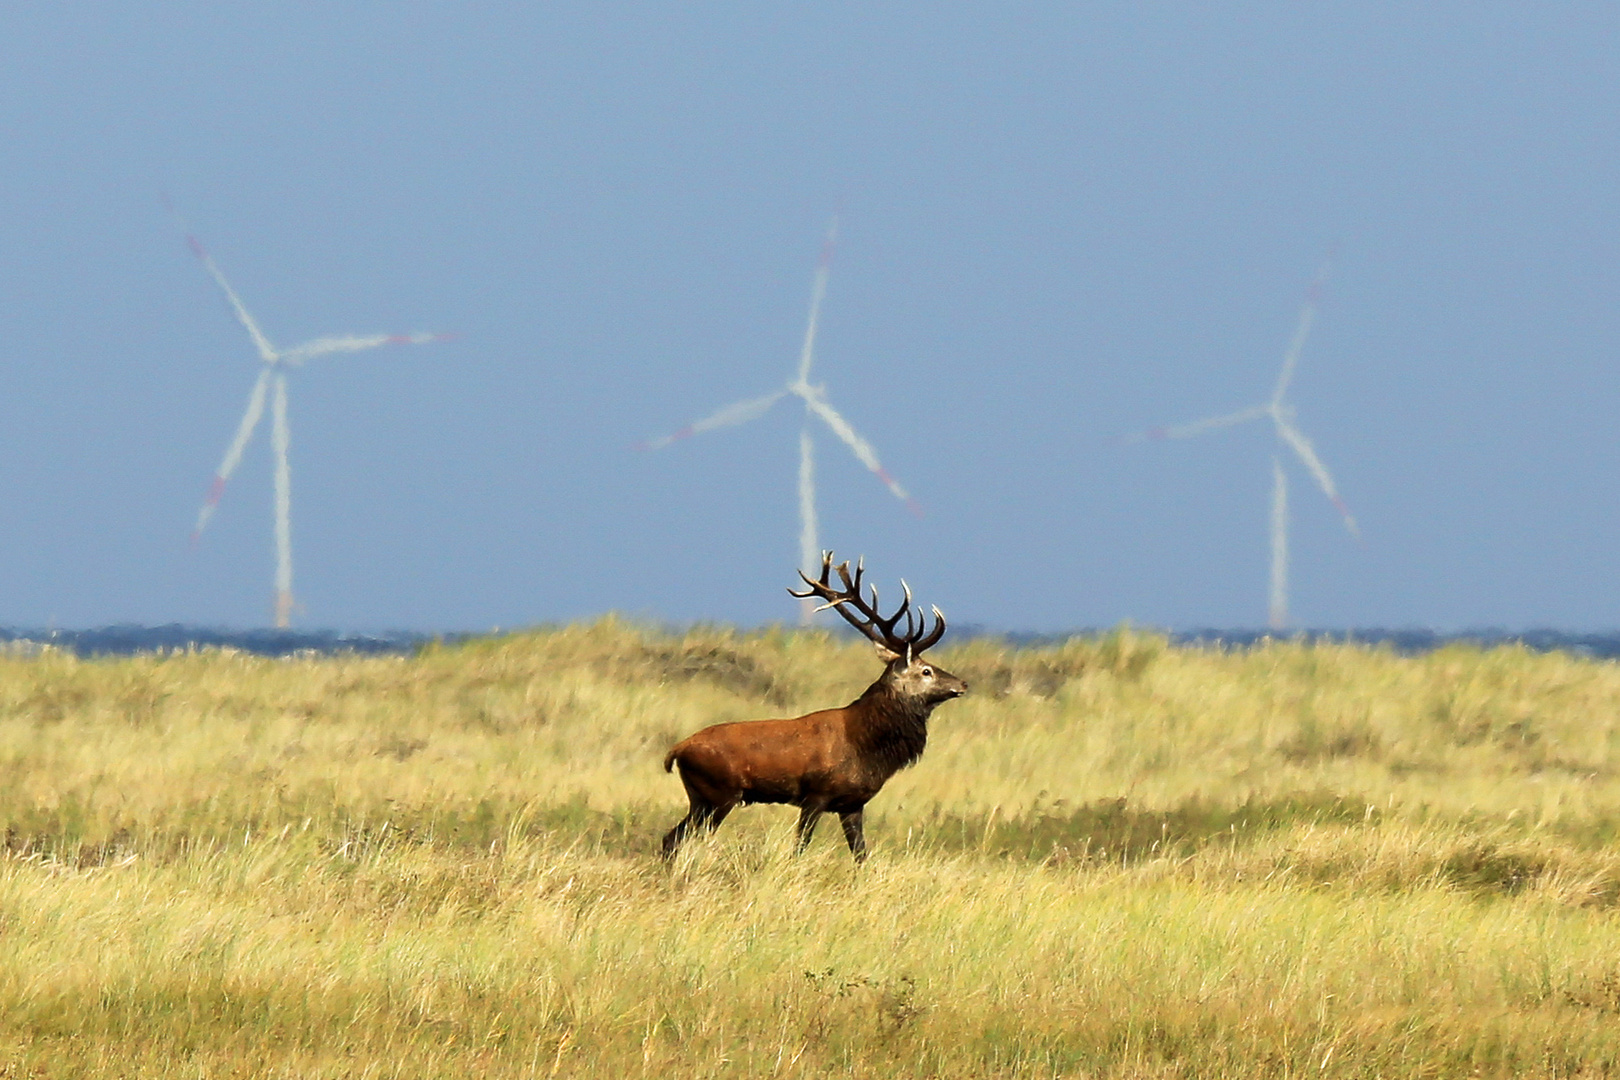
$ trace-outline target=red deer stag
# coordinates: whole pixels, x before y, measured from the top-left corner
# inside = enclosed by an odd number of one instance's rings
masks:
[[[862,595],[863,566],[858,563],[852,578],[847,561],[836,567],[843,589],[831,586],[832,553],[825,553],[819,582],[799,572],[809,589],[791,595],[819,598],[874,642],[886,665],[883,674],[852,704],[795,718],[719,724],[703,729],[674,746],[663,761],[667,772],[676,764],[689,799],[690,811],[663,839],[663,854],[670,858],[695,827],[711,833],[738,804],[784,803],[801,809],[797,830],[798,851],[808,845],[819,816],[826,812],[839,814],[846,842],[858,862],[865,859],[863,809],[895,772],[917,761],[925,749],[928,717],[937,705],[967,692],[964,681],[924,660],[920,654],[940,641],[947,623],[936,606],[932,631],[925,615],[913,614],[908,586],[901,607],[886,619],[879,614],[876,587],[868,604]],[[904,616],[904,634],[895,630]]]

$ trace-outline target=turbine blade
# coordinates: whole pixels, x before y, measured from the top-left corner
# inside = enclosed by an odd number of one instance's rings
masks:
[[[451,339],[451,335],[422,332],[407,334],[349,335],[320,337],[292,348],[280,355],[283,361],[292,364],[301,364],[310,359],[335,353],[352,353],[387,345],[402,344],[419,345]]]
[[[194,236],[188,233],[186,238],[188,246],[223,291],[232,307],[237,318],[252,338],[262,360],[268,363],[276,360],[278,355],[219,268],[212,257]]]
[[[1280,405],[1291,381],[1305,342],[1312,326],[1320,301],[1322,292],[1331,269],[1331,259],[1326,259],[1308,289],[1299,316],[1294,335],[1289,344],[1272,400],[1273,407]]]
[[[639,447],[645,450],[656,450],[699,433],[745,423],[763,415],[787,394],[784,389],[762,397],[734,403],[701,420],[689,425],[670,435],[645,441]]]
[[[801,519],[800,565],[806,575],[813,573],[820,560],[820,549],[817,535],[818,529],[815,501],[813,443],[807,423],[801,430],[800,446],[801,452],[798,489]],[[813,597],[801,600],[801,624],[808,625],[812,622],[816,606]]]
[[[271,378],[271,369],[267,366],[261,372],[252,390],[247,408],[219,467],[204,503],[200,510],[191,540],[196,543],[215,512],[222,496],[227,482],[239,463],[246,446],[262,415],[267,388]]]
[[[1359,541],[1361,535],[1358,526],[1343,500],[1338,494],[1334,481],[1307,438],[1289,423],[1279,417],[1276,422],[1279,436],[1291,446],[1301,461],[1312,474],[1323,493],[1339,511],[1349,532]]]
[[[1274,485],[1271,524],[1271,539],[1272,555],[1268,620],[1271,630],[1281,631],[1286,628],[1288,620],[1288,550],[1287,535],[1288,517],[1286,476],[1278,458],[1274,455]]]
[[[804,341],[802,347],[797,379],[799,385],[807,383],[813,359],[814,342],[819,322],[819,313],[825,294],[830,268],[830,263],[837,235],[837,217],[833,216],[818,262],[813,285],[811,303]]]
[[[872,446],[857,433],[848,422],[816,393],[801,393],[808,410],[820,417],[827,425],[850,449],[861,462],[882,481],[895,496],[902,501],[913,514],[921,516],[920,507],[898,482],[880,463]]]
[[[1221,416],[1213,417],[1183,425],[1157,428],[1125,437],[1124,442],[1133,443],[1151,440],[1180,439],[1193,437],[1209,431],[1244,423],[1268,415],[1272,408],[1267,405],[1259,405]]]
[[[277,628],[288,628],[293,604],[292,590],[292,565],[290,535],[290,471],[288,457],[290,435],[287,417],[286,376],[278,372],[275,377],[273,404],[272,444],[275,458],[274,480],[276,569],[275,584],[275,624]]]

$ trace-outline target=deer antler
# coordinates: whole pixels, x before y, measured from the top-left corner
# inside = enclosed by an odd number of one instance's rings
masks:
[[[946,626],[944,616],[935,605],[931,608],[936,622],[931,632],[927,628],[927,616],[913,613],[911,591],[902,578],[904,598],[899,608],[887,619],[880,614],[878,593],[875,586],[870,586],[871,600],[869,604],[862,596],[863,559],[858,561],[852,577],[847,560],[834,567],[832,551],[825,552],[819,580],[812,580],[801,569],[798,574],[808,587],[803,593],[789,589],[790,595],[803,599],[815,597],[826,601],[817,610],[835,609],[854,627],[874,642],[898,655],[914,656],[936,644],[943,635]],[[843,589],[833,588],[830,578],[835,568],[842,583]],[[901,617],[907,621],[904,634],[895,632]]]

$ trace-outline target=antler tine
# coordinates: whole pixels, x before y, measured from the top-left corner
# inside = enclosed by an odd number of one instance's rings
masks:
[[[851,603],[857,610],[873,619],[878,619],[876,598],[877,594],[876,586],[872,586],[873,602],[869,609],[862,598],[862,590],[864,570],[864,556],[857,563],[853,576],[849,572],[847,560],[838,566],[838,571],[844,586],[845,602]]]
[[[850,587],[852,602],[869,620],[871,625],[882,628],[883,622],[879,607],[878,589],[875,584],[866,587],[871,593],[870,604],[865,599],[862,592],[862,576],[864,572],[864,559],[857,566],[854,580]]]
[[[931,609],[935,619],[935,626],[933,630],[915,644],[913,648],[915,653],[921,653],[936,644],[943,636],[946,626],[946,620],[937,605],[931,605]],[[925,625],[926,621],[924,618],[921,622]]]
[[[870,613],[876,624],[883,632],[886,639],[884,644],[896,652],[904,652],[905,638],[896,636],[895,630],[899,620],[910,608],[910,591],[903,581],[901,582],[905,593],[901,606],[891,615],[885,618],[880,614],[876,586],[872,587],[873,598]]]
[[[825,596],[832,593],[829,579],[832,568],[831,560],[834,554],[830,551],[824,551],[823,556],[823,563],[819,581],[813,580],[806,575],[801,567],[797,572],[800,577],[809,588],[803,593],[797,592],[790,587],[788,592],[797,598],[804,599],[814,596]]]

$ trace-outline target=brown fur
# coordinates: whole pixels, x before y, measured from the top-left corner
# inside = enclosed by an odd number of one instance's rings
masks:
[[[672,856],[694,827],[712,832],[738,804],[776,803],[799,806],[798,847],[806,846],[822,812],[839,814],[847,844],[858,861],[866,855],[862,821],[864,807],[895,772],[915,762],[925,750],[928,716],[938,704],[967,692],[965,682],[916,655],[897,655],[880,643],[879,652],[889,661],[883,674],[858,699],[845,707],[814,712],[797,718],[718,724],[697,732],[672,748],[663,762],[666,771],[678,766],[690,802],[689,814],[663,838],[664,855]]]

